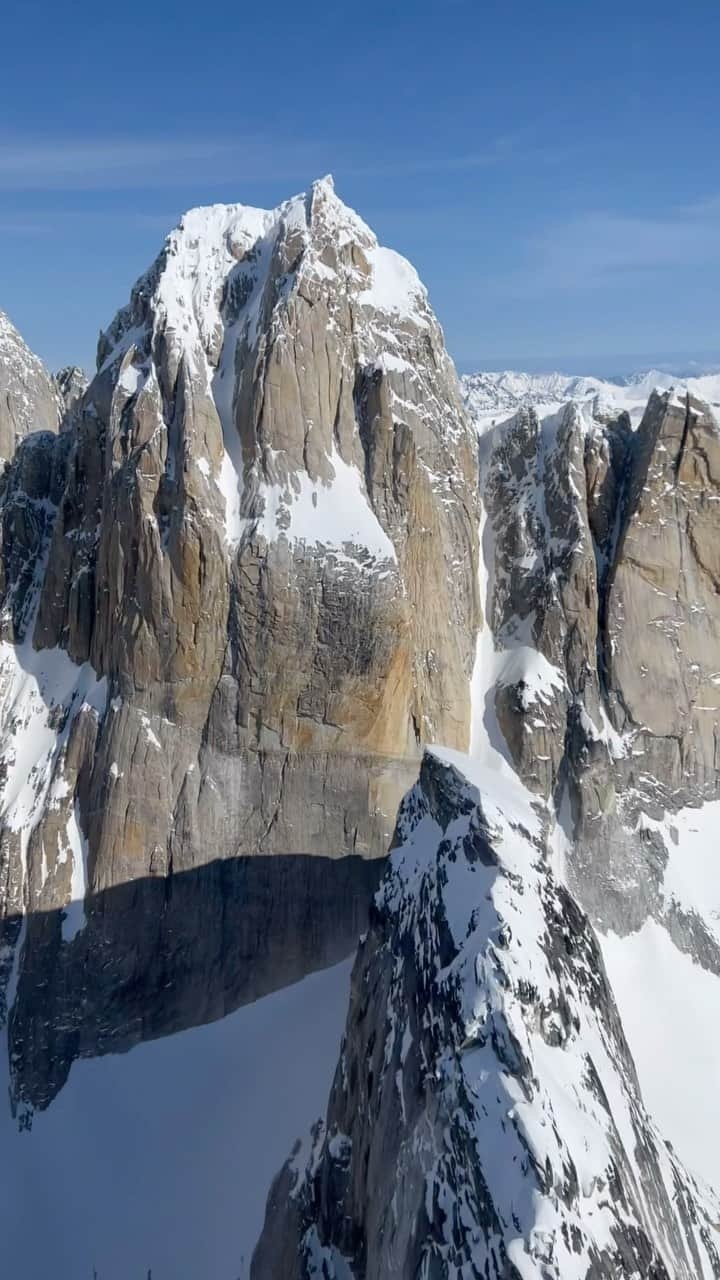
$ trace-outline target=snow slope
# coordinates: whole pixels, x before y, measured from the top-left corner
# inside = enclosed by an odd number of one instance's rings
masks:
[[[720,1146],[707,1135],[720,1132],[720,1093],[714,1085],[720,1078],[720,976],[699,964],[694,957],[680,950],[666,929],[650,918],[639,931],[623,938],[611,932],[600,937],[603,954],[648,1107],[686,1165],[716,1188],[720,1187]],[[683,809],[659,822],[644,818],[643,823],[661,834],[668,858],[662,886],[666,909],[674,905],[691,914],[720,945],[720,861],[718,857],[718,833],[720,829],[720,802],[710,802],[700,807]]]
[[[32,1130],[20,1132],[7,1107],[7,1054],[3,1036],[0,1089],[0,1211],[1,1271],[6,1280],[46,1280],[51,1275],[72,1280],[111,1280],[143,1280],[151,1268],[154,1280],[246,1280],[250,1253],[261,1228],[268,1185],[282,1159],[324,1109],[340,1040],[348,997],[350,960],[334,968],[314,974],[215,1023],[137,1047],[127,1054],[76,1062],[67,1085],[49,1109],[35,1115]]]
[[[720,1151],[713,1135],[720,1133],[720,1092],[715,1085],[720,1078],[720,1023],[718,1019],[720,980],[678,949],[664,928],[650,918],[639,931],[623,939],[612,933],[600,936],[603,957],[638,1074],[645,1103],[668,1140],[689,1169],[714,1187],[720,1186]]]

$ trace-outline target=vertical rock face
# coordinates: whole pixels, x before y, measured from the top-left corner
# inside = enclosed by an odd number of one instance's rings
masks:
[[[486,611],[493,637],[482,656],[499,730],[520,776],[539,796],[569,799],[575,838],[571,865],[581,899],[596,921],[622,929],[637,928],[648,913],[663,912],[659,889],[664,861],[661,846],[649,830],[636,830],[641,812],[654,821],[664,812],[718,795],[720,611],[713,546],[720,526],[716,489],[720,433],[714,413],[690,394],[655,391],[635,434],[626,415],[598,415],[597,406],[570,405],[542,420],[529,408],[482,434]]]
[[[345,1037],[325,1121],[316,1131],[307,1164],[296,1152],[271,1190],[265,1227],[253,1259],[252,1280],[328,1278],[335,1280],[414,1277],[580,1280],[642,1276],[664,1280],[719,1276],[717,1206],[691,1179],[658,1135],[642,1104],[637,1079],[591,925],[551,868],[545,810],[511,775],[493,775],[449,753],[425,756],[419,783],[402,805],[392,856],[370,928],[356,961]]]
[[[76,411],[80,405],[84,394],[89,384],[88,378],[84,370],[77,366],[66,366],[57,372],[54,376],[64,409],[62,429],[66,429],[74,423]]]
[[[541,423],[532,409],[522,411],[498,432],[486,456],[484,494],[487,516],[485,531],[486,553],[493,569],[489,589],[489,622],[497,649],[495,703],[500,727],[523,778],[537,791],[549,796],[557,785],[564,749],[568,708],[581,699],[597,717],[597,569],[585,490],[585,423],[577,406],[570,405]]]
[[[36,356],[28,348],[4,312],[0,311],[0,460],[7,461],[13,457],[17,443],[29,433],[40,430],[58,431],[62,407],[61,401],[52,379]]]
[[[643,752],[647,774],[654,775],[660,796],[671,794],[681,803],[696,794],[715,793],[718,779],[720,719],[720,547],[717,540],[720,529],[720,431],[709,409],[690,395],[652,396],[638,436],[615,563],[610,576],[605,623],[610,714],[617,731],[632,735],[635,750]]]

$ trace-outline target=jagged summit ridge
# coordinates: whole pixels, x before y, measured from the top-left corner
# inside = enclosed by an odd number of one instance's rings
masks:
[[[120,311],[99,341],[98,367],[120,358],[139,337],[146,318],[145,304],[152,306],[155,329],[173,334],[191,353],[198,342],[211,366],[218,360],[218,333],[222,326],[222,291],[232,273],[234,291],[242,297],[243,318],[251,344],[259,340],[258,310],[261,305],[264,281],[281,241],[290,240],[292,261],[286,263],[285,289],[288,294],[294,282],[308,276],[326,280],[339,271],[364,304],[397,315],[413,314],[417,323],[428,310],[427,293],[410,263],[392,250],[382,248],[366,223],[336,195],[330,175],[313,183],[309,191],[295,196],[272,211],[239,204],[199,207],[188,211],[169,235],[164,250],[148,272],[136,282],[131,302]],[[333,260],[341,250],[355,247],[356,253]]]
[[[455,378],[425,291],[411,265],[396,252],[382,247],[366,224],[336,196],[331,179],[327,178],[271,211],[239,205],[217,205],[189,211],[169,238],[161,255],[133,289],[132,298],[101,337],[98,352],[99,378],[116,377],[122,391],[135,397],[164,391],[159,371],[164,365],[172,380],[179,368],[211,397],[222,424],[223,452],[219,467],[199,452],[195,460],[213,481],[224,500],[227,544],[234,548],[251,520],[270,538],[282,530],[288,539],[367,546],[376,559],[394,556],[367,507],[361,480],[345,470],[346,464],[363,473],[362,456],[339,416],[333,387],[311,389],[310,404],[297,404],[296,423],[288,438],[302,428],[302,440],[267,438],[262,420],[252,424],[253,440],[244,439],[249,387],[262,372],[275,339],[293,343],[285,329],[301,302],[325,311],[323,341],[334,337],[346,394],[356,394],[358,366],[384,373],[389,396],[401,413],[428,421],[437,416],[437,392],[422,378],[426,341],[437,351],[443,379],[450,383]],[[337,479],[338,491],[334,515],[326,522],[305,519],[308,505],[318,508]],[[444,409],[443,434],[446,441],[464,431],[460,408]],[[303,370],[312,381],[314,351],[302,352]],[[341,528],[343,511],[349,527]]]

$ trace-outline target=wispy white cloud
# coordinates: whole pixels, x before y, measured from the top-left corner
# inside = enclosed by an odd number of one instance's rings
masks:
[[[381,149],[356,143],[330,144],[320,139],[298,139],[290,137],[143,138],[119,137],[98,138],[0,135],[0,192],[103,191],[179,187],[191,182],[224,181],[306,181],[333,169],[343,178],[406,177],[469,171],[518,162],[518,157],[530,152],[535,160],[567,158],[565,150],[535,146],[534,130],[523,129],[487,140],[472,151],[434,150],[387,146]]]
[[[247,180],[280,178],[304,174],[309,163],[320,158],[320,150],[311,143],[301,147],[289,140],[283,145],[255,139],[172,139],[160,137],[140,140],[116,137],[101,140],[77,138],[24,138],[0,136],[0,191],[100,190],[150,188],[176,186],[191,179],[229,178],[236,172]]]
[[[170,231],[179,221],[180,211],[154,213],[122,210],[92,209],[81,211],[53,210],[39,211],[35,210],[27,212],[20,211],[8,216],[0,216],[0,235],[23,237],[39,237],[56,235],[59,230],[64,234],[72,228],[82,224],[96,229],[107,224],[144,228],[161,233]]]
[[[697,203],[671,208],[654,215],[639,215],[600,211],[589,211],[548,227],[518,246],[522,264],[509,280],[498,283],[521,294],[541,290],[601,289],[675,269],[716,268],[720,265],[720,196],[713,196]]]

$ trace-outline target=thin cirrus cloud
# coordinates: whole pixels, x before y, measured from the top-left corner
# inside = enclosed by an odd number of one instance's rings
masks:
[[[291,181],[320,175],[334,166],[341,176],[357,179],[407,176],[480,170],[515,160],[528,143],[527,129],[490,139],[475,151],[437,152],[403,150],[401,154],[391,149],[386,152],[331,144],[319,139],[267,138],[222,138],[209,140],[194,138],[49,138],[0,136],[0,192],[97,191],[184,186],[190,178],[200,182],[226,180],[236,175],[246,181]]]
[[[234,172],[262,180],[302,174],[318,151],[312,144],[302,148],[290,143],[283,147],[252,140],[151,139],[139,140],[117,138],[101,141],[82,139],[0,139],[0,191],[105,190],[176,186],[187,179],[189,167],[197,179],[227,178]]]
[[[615,287],[620,282],[677,269],[716,268],[720,266],[720,195],[696,203],[671,209],[657,216],[632,215],[598,211],[582,213],[562,223],[554,224],[524,242],[522,268],[501,284],[522,295],[550,289],[569,290]]]
[[[63,231],[85,224],[95,227],[115,224],[166,232],[177,224],[181,215],[178,210],[164,213],[147,213],[132,211],[102,210],[76,211],[72,212],[49,210],[45,214],[34,212],[17,214],[11,217],[0,217],[0,234],[19,237],[41,237],[55,235],[60,227]]]

